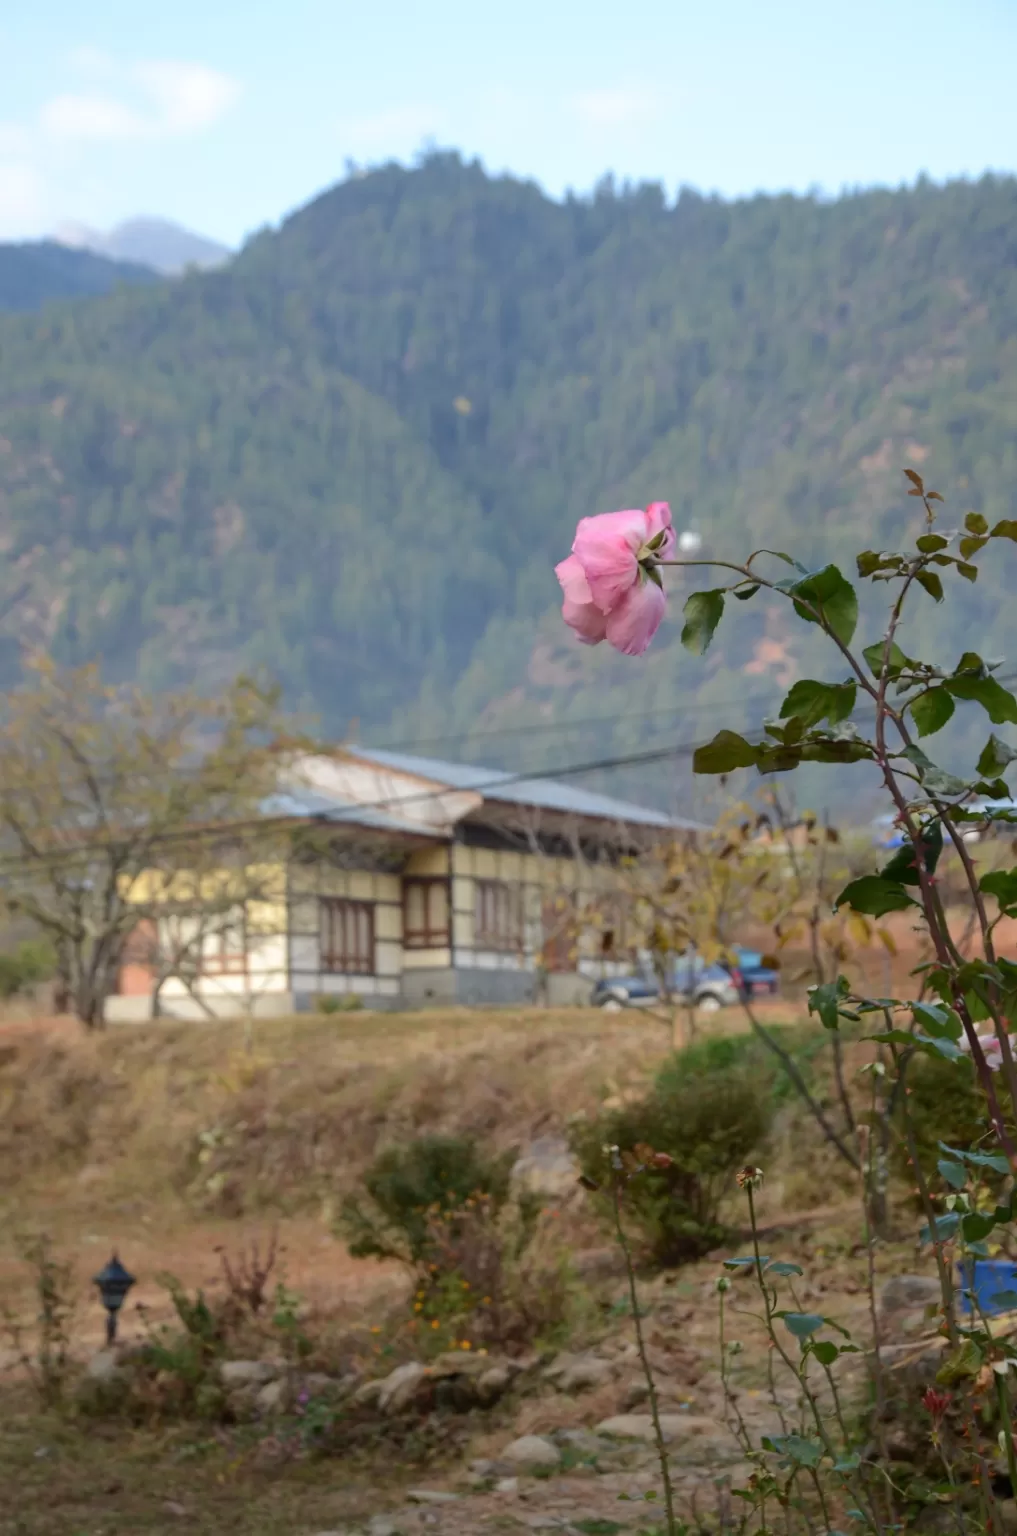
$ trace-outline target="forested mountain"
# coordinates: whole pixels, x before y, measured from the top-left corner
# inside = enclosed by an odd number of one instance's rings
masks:
[[[1017,516],[1017,182],[1003,178],[823,200],[764,196],[733,204],[685,193],[670,206],[656,187],[601,188],[593,198],[553,203],[536,188],[440,153],[413,170],[390,167],[344,182],[249,244],[229,268],[1,322],[0,336],[0,520],[8,561],[0,577],[0,663],[13,668],[19,643],[44,641],[69,658],[101,654],[155,686],[184,675],[213,681],[243,663],[273,670],[295,705],[316,707],[334,731],[357,719],[365,733],[483,760],[558,761],[759,720],[804,658],[815,632],[750,606],[702,662],[676,652],[681,590],[649,660],[636,662],[575,646],[558,621],[553,563],[565,554],[578,516],[659,497],[719,555],[769,543],[817,561],[900,539],[914,517],[899,471],[913,463],[946,495],[949,515]],[[992,572],[946,616],[928,600],[924,638],[946,656],[965,646],[976,617],[1004,653],[1010,640],[1000,576]],[[572,727],[593,715],[612,724]]]
[[[157,273],[134,262],[113,260],[86,250],[70,249],[54,241],[47,241],[0,244],[0,310],[24,311],[37,309],[51,300],[109,293],[120,284],[147,284],[157,280]]]

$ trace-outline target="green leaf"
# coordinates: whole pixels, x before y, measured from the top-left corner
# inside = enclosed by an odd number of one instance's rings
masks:
[[[887,675],[891,680],[896,679],[905,668],[910,665],[909,659],[895,642],[891,642],[888,660]],[[862,654],[874,676],[880,677],[882,672],[885,641],[880,641],[863,649]]]
[[[807,622],[821,622],[844,645],[849,644],[854,635],[858,614],[858,600],[853,587],[844,577],[837,566],[832,564],[792,585],[790,591],[792,597],[809,603],[819,613],[808,612],[799,601],[795,603],[796,610]]]
[[[934,553],[948,546],[949,540],[941,535],[932,533],[920,536],[916,541],[916,547],[923,553]]]
[[[681,642],[685,648],[697,655],[705,654],[724,611],[724,592],[718,589],[690,594],[684,606],[685,623],[681,633]]]
[[[947,1183],[954,1189],[959,1191],[965,1187],[968,1175],[964,1167],[959,1163],[940,1158],[937,1164],[938,1171]]]
[[[991,1293],[989,1300],[998,1308],[1010,1310],[1017,1308],[1017,1291],[1009,1289]]]
[[[960,1225],[960,1214],[954,1211],[935,1216],[934,1222],[922,1228],[919,1234],[919,1240],[921,1244],[946,1241],[956,1235]]]
[[[754,1256],[727,1259],[723,1261],[723,1268],[733,1270],[741,1268],[755,1267],[757,1262]],[[769,1261],[768,1256],[760,1256],[759,1262],[764,1268],[768,1265]]]
[[[824,1454],[824,1447],[817,1441],[808,1440],[795,1434],[762,1437],[761,1442],[764,1449],[778,1454],[799,1465],[807,1467],[817,1467]]]
[[[888,862],[879,872],[879,878],[896,882],[908,886],[920,886],[916,849],[909,839],[901,848],[896,851]],[[929,874],[934,874],[943,848],[943,827],[937,818],[923,823],[919,833],[918,842],[924,867]]]
[[[946,1038],[959,1041],[963,1033],[963,1025],[958,1014],[951,1008],[941,1005],[919,1002],[914,1002],[911,1006],[916,1023],[923,1025],[928,1034],[936,1038]]]
[[[802,1268],[796,1264],[784,1261],[775,1261],[767,1265],[766,1273],[782,1277],[799,1276],[803,1274]]]
[[[966,559],[971,555],[977,552],[987,544],[988,540],[986,537],[980,537],[969,536],[962,537],[959,543],[959,550],[962,557]]]
[[[998,522],[991,530],[990,537],[1004,537],[1017,542],[1017,521],[1005,519]]]
[[[898,881],[885,879],[878,876],[863,876],[849,883],[840,893],[834,903],[834,911],[845,905],[864,915],[880,917],[890,912],[903,910],[915,903],[903,884]]]
[[[928,570],[921,570],[916,573],[916,580],[937,602],[941,602],[944,596],[942,582],[938,574]]]
[[[913,718],[920,737],[936,733],[949,721],[955,710],[953,699],[946,689],[940,686],[928,690],[911,701],[910,707]]]
[[[798,1339],[807,1338],[824,1324],[824,1319],[822,1315],[796,1312],[785,1312],[777,1315],[781,1317],[787,1330]]]
[[[840,1349],[833,1341],[825,1340],[816,1340],[813,1345],[811,1351],[820,1364],[828,1367],[834,1363],[840,1354]]]
[[[738,768],[754,766],[758,760],[759,749],[734,732],[722,730],[707,744],[695,750],[693,758],[693,771],[697,774],[726,774]]]
[[[1001,912],[1010,913],[1017,907],[1017,867],[1008,871],[992,871],[983,876],[979,882],[979,889],[997,900]]]
[[[808,992],[808,1010],[810,1014],[817,1013],[824,1028],[834,1030],[839,1027],[839,1005],[849,991],[849,983],[845,977],[839,975],[836,981],[815,986]]]
[[[936,1376],[937,1383],[944,1386],[951,1386],[967,1378],[978,1376],[984,1359],[982,1351],[974,1339],[968,1338],[954,1350],[941,1367]]]
[[[750,585],[735,588],[733,594],[735,598],[741,601],[746,601],[752,598],[760,589],[759,584],[748,584]]]
[[[993,677],[955,676],[945,679],[944,686],[957,698],[977,702],[983,707],[994,724],[1017,723],[1017,699]]]
[[[854,707],[856,696],[856,684],[852,682],[837,684],[828,684],[803,678],[794,684],[781,705],[780,717],[799,716],[806,730],[825,719],[835,724],[849,717]]]
[[[858,554],[856,558],[856,564],[858,575],[864,579],[883,567],[883,557],[877,552],[869,550]]]
[[[956,569],[959,575],[970,582],[976,582],[979,574],[978,567],[965,561],[956,561]]]
[[[970,533],[979,536],[986,535],[988,531],[988,524],[986,519],[981,513],[970,511],[965,515],[964,522],[965,529]]]
[[[977,773],[988,778],[994,778],[1002,774],[1017,757],[1017,752],[994,734],[991,734],[977,762]]]
[[[1010,1170],[1010,1165],[1006,1156],[1001,1153],[988,1153],[975,1151],[955,1149],[942,1142],[938,1142],[940,1149],[952,1158],[980,1167],[986,1167],[1003,1174],[1007,1174]]]

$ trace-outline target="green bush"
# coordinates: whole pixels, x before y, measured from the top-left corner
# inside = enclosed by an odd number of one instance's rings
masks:
[[[496,1218],[508,1199],[515,1152],[495,1156],[482,1151],[472,1138],[428,1134],[404,1145],[386,1148],[374,1160],[363,1177],[364,1196],[349,1195],[341,1206],[339,1224],[353,1256],[396,1258],[416,1269],[428,1264],[434,1244],[432,1229],[436,1218],[445,1227],[466,1219],[469,1203],[482,1198]]]
[[[650,1092],[644,1098],[572,1126],[571,1143],[585,1177],[599,1184],[608,1182],[607,1147],[614,1145],[627,1152],[644,1143],[671,1156],[671,1167],[646,1171],[631,1182],[625,1196],[626,1213],[640,1230],[650,1259],[660,1266],[672,1266],[695,1259],[721,1242],[727,1231],[721,1220],[722,1203],[731,1190],[733,1175],[761,1145],[770,1130],[772,1097],[753,1066],[736,1064],[741,1053],[750,1061],[748,1049],[731,1042],[732,1051],[719,1050],[713,1060],[698,1047],[679,1053],[666,1064]]]
[[[934,1190],[943,1187],[937,1172],[937,1164],[943,1155],[939,1142],[962,1150],[969,1150],[985,1143],[986,1123],[984,1097],[979,1087],[974,1066],[970,1059],[950,1061],[917,1054],[908,1064],[906,1078],[908,1116],[921,1168]],[[897,1170],[911,1187],[915,1178],[909,1167],[910,1156],[902,1116],[902,1103],[897,1104],[897,1118],[901,1133],[895,1140]],[[982,1181],[991,1186],[1001,1181],[985,1170]]]
[[[0,997],[8,998],[52,977],[55,971],[56,959],[52,946],[45,940],[26,940],[21,941],[13,950],[0,952]]]

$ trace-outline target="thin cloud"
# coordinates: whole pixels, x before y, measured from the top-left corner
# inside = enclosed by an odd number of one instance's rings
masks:
[[[240,84],[231,77],[204,64],[168,61],[142,62],[117,71],[117,91],[61,94],[44,104],[39,115],[39,126],[46,137],[66,143],[112,142],[183,136],[209,128],[227,112],[240,95]]]
[[[616,130],[646,125],[660,117],[661,104],[657,95],[643,87],[625,85],[579,92],[572,99],[572,107],[575,114],[586,127],[599,130]]]

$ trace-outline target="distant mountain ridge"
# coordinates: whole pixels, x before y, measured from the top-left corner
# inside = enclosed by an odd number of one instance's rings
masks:
[[[740,603],[703,659],[679,649],[680,610],[690,582],[673,573],[668,617],[649,656],[638,662],[577,645],[561,623],[554,571],[582,514],[669,498],[677,525],[701,532],[704,559],[775,547],[816,564],[898,544],[915,532],[900,469],[913,464],[945,495],[952,526],[972,507],[992,520],[1017,516],[1017,181],[1004,177],[821,199],[763,196],[734,203],[684,193],[673,205],[652,185],[555,203],[534,186],[440,153],[410,171],[393,165],[338,185],[252,241],[227,266],[33,315],[0,317],[0,484],[0,615],[0,674],[13,673],[22,643],[45,645],[65,659],[99,656],[155,688],[187,677],[211,684],[243,666],[273,672],[296,708],[319,711],[329,731],[428,747],[430,754],[545,769],[760,724],[796,676],[838,673],[795,615]],[[1007,562],[994,562],[945,609],[922,598],[904,649],[954,663],[976,633],[993,654],[1015,655]]]
[[[0,310],[26,311],[37,309],[50,300],[96,296],[107,293],[120,284],[143,285],[158,281],[158,274],[148,267],[132,262],[112,260],[85,250],[72,250],[54,241],[0,244]]]
[[[138,218],[120,224],[108,232],[95,231],[83,225],[65,224],[54,235],[55,240],[70,247],[85,249],[117,261],[135,263],[150,268],[163,275],[177,276],[190,267],[209,269],[221,266],[234,254],[225,246],[167,220],[156,218]]]

